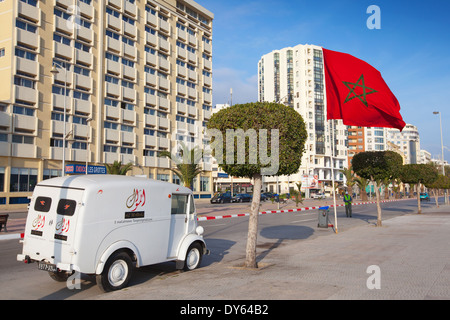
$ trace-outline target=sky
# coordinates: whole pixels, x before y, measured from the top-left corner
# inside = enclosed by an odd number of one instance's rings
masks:
[[[202,6],[214,14],[213,29],[213,104],[230,103],[230,88],[233,89],[232,104],[257,101],[257,65],[262,56],[272,51],[301,44],[315,44],[331,50],[348,53],[369,63],[380,71],[384,79],[400,103],[401,108],[400,112],[405,122],[418,126],[421,142],[421,148],[430,152],[433,158],[441,158],[441,141],[439,115],[434,115],[433,111],[441,111],[444,149],[444,160],[450,161],[450,0],[407,1],[389,0],[339,0],[306,1],[300,0],[195,0]],[[367,21],[373,14],[366,11],[371,4],[380,8],[380,29],[368,29]]]

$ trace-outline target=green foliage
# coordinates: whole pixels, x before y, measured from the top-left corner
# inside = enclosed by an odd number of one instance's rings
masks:
[[[252,177],[256,174],[260,174],[262,168],[271,166],[261,164],[259,156],[256,164],[251,164],[249,160],[250,152],[254,152],[259,150],[259,138],[256,146],[249,146],[249,139],[246,137],[245,158],[245,164],[237,164],[237,143],[234,145],[235,157],[233,164],[226,164],[226,130],[231,129],[235,130],[240,129],[246,131],[253,128],[259,134],[260,129],[267,129],[267,155],[270,157],[272,150],[271,129],[279,129],[279,171],[274,175],[284,175],[296,173],[301,164],[301,160],[307,135],[305,124],[301,115],[292,108],[281,104],[262,102],[256,103],[238,104],[220,111],[212,116],[207,125],[207,129],[216,129],[223,133],[223,158],[221,162],[218,158],[219,165],[225,172],[232,176],[245,177]],[[212,140],[211,145],[215,142]],[[217,159],[217,155],[213,154]]]
[[[193,189],[193,181],[195,177],[203,171],[200,165],[201,160],[204,152],[197,146],[191,149],[188,148],[184,143],[180,143],[180,147],[179,154],[172,154],[167,151],[160,152],[159,157],[167,157],[172,160],[176,164],[176,168],[169,169],[176,174],[179,178],[181,182],[184,186]]]
[[[397,178],[402,167],[402,157],[398,153],[391,151],[371,151],[367,152],[362,152],[355,155],[352,160],[352,166],[354,171],[358,176],[375,181],[380,181],[384,179],[393,179]]]
[[[422,183],[426,185],[434,183],[438,178],[438,174],[437,170],[433,165],[427,164],[408,164],[403,166],[400,172],[400,178],[403,183],[414,184]]]
[[[441,174],[439,174],[436,180],[431,182],[429,181],[423,184],[428,188],[431,189],[450,189],[450,179],[448,176],[444,176]]]
[[[131,163],[131,162],[125,165],[123,165],[121,161],[114,161],[114,163],[112,164],[105,164],[106,166],[107,172],[108,174],[121,175],[126,175],[128,171],[129,171],[132,169],[133,163]]]

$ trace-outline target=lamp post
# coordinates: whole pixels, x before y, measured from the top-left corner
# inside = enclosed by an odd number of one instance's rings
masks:
[[[90,128],[88,127],[87,145],[86,154],[86,168],[85,172],[87,176],[88,173],[88,165],[90,152],[89,148],[90,142]],[[94,120],[92,118],[88,118],[86,121],[87,126],[88,125],[90,121]]]
[[[63,68],[60,64],[53,62],[51,73],[56,76],[59,73],[58,69],[60,69],[64,70],[65,77],[64,86],[64,105],[63,122],[64,120],[63,129],[63,143],[62,164],[62,176],[65,176],[65,159],[66,139],[66,105],[67,85],[67,68]]]
[[[442,173],[445,177],[444,157],[444,148],[443,141],[442,124],[441,115],[440,111],[434,111],[433,114],[439,114],[440,124],[441,143],[441,148],[442,156],[441,161],[442,159]],[[447,194],[447,190],[445,188],[444,192],[445,198],[445,204],[448,204]]]

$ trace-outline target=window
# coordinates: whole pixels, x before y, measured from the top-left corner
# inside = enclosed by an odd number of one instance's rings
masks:
[[[35,112],[35,110],[33,109],[14,105],[13,108],[13,113],[18,114],[20,114],[30,116],[34,116]]]
[[[186,214],[187,205],[188,201],[188,195],[184,195],[172,194],[172,199],[171,214]]]
[[[0,58],[5,56],[5,48],[0,48]]]
[[[169,180],[169,174],[157,174],[157,180],[164,181],[164,182],[168,182]]]
[[[57,214],[65,216],[73,216],[75,212],[76,206],[76,201],[67,199],[61,199],[58,204],[57,209]]]
[[[200,191],[204,191],[205,192],[210,191],[209,188],[209,177],[202,177],[201,175],[200,180]]]
[[[12,137],[12,141],[13,143],[22,144],[34,144],[34,137],[30,136],[16,135],[15,133]]]
[[[21,86],[34,89],[35,87],[35,81],[30,79],[20,77],[16,76],[14,78],[14,84],[18,86]]]
[[[50,169],[44,169],[43,175],[43,179],[45,180],[48,179],[62,176],[62,170]]]
[[[28,192],[33,191],[35,186],[37,183],[37,175],[38,171],[37,169],[21,168],[11,168],[10,185],[10,192]]]
[[[0,167],[0,192],[4,192],[5,191],[4,187],[5,181],[5,169],[4,167]]]
[[[37,197],[35,202],[34,209],[35,211],[44,212],[49,212],[51,206],[52,200],[51,198],[47,197]]]
[[[36,33],[37,27],[25,22],[20,20],[16,20],[16,27],[17,27],[21,29],[32,33]]]

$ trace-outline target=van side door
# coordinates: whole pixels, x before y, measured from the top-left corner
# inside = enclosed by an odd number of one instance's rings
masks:
[[[177,250],[180,242],[184,237],[186,233],[186,229],[187,217],[188,204],[189,194],[171,194],[171,216],[170,221],[169,242],[167,258],[173,258],[177,256]]]

